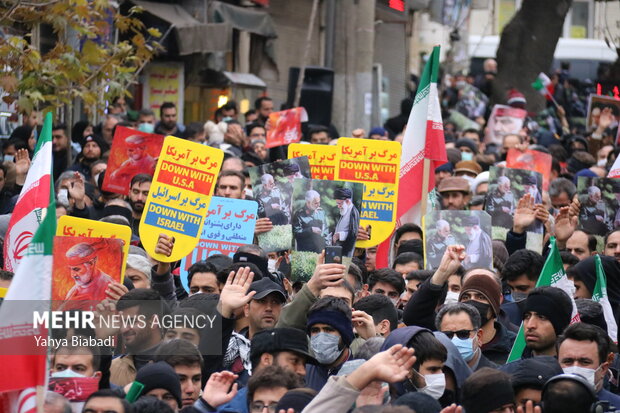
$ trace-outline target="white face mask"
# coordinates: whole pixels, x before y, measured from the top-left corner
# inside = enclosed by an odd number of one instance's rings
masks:
[[[51,373],[51,377],[54,378],[84,378],[88,376],[86,376],[81,374],[73,371],[72,369],[64,369],[66,370]]]
[[[605,159],[599,159],[597,162],[597,166],[601,167],[605,167],[607,163],[607,160]]]
[[[437,374],[423,375],[427,386],[417,390],[420,392],[428,395],[432,397],[437,400],[442,396],[445,391],[446,384],[445,377],[444,373],[439,373]]]
[[[271,272],[275,272],[276,270],[276,266],[277,260],[273,259],[269,259],[268,262],[268,271]]]
[[[595,379],[595,375],[598,368],[596,370],[588,368],[577,366],[570,366],[562,369],[565,374],[576,374],[581,376],[587,380],[592,386],[596,386]]]
[[[444,304],[447,304],[454,303],[458,302],[459,294],[460,293],[456,292],[448,291],[445,299]]]

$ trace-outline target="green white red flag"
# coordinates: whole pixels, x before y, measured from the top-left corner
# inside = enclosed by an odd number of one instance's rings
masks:
[[[601,304],[605,320],[606,321],[608,334],[614,343],[617,341],[617,336],[618,328],[608,296],[607,289],[607,281],[605,272],[599,254],[595,255],[596,277],[597,277],[592,296],[592,300]]]
[[[550,246],[550,251],[535,287],[548,286],[556,287],[561,289],[568,294],[571,299],[573,305],[573,309],[571,319],[571,324],[580,321],[579,315],[573,297],[575,292],[575,288],[573,282],[569,280],[564,269],[560,254],[556,244],[555,237],[551,237]],[[518,333],[508,358],[507,363],[520,359],[526,346],[523,323],[521,323]]]
[[[434,169],[447,162],[444,134],[437,84],[439,72],[439,66],[440,46],[435,46],[424,68],[420,82],[406,128],[402,144],[402,150],[400,180],[400,185],[397,209],[397,218],[400,223],[413,222],[419,225],[421,220],[421,204],[423,193],[430,192],[435,188]],[[425,159],[430,160],[430,171],[427,182],[422,182]]]
[[[36,147],[34,156],[24,184],[9,222],[4,245],[4,269],[15,272],[21,260],[24,256],[33,237],[43,219],[43,213],[54,198],[52,187],[52,113],[46,115],[40,138]]]

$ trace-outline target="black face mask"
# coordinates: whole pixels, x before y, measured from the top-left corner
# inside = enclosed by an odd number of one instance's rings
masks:
[[[468,300],[470,301],[463,301],[463,303],[468,304],[476,308],[480,314],[481,318],[481,326],[484,326],[489,320],[488,315],[490,307],[491,308],[490,304],[484,303],[478,301],[472,300]]]

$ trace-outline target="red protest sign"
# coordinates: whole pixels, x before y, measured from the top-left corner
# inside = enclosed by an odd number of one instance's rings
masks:
[[[301,129],[301,123],[309,121],[305,108],[299,107],[292,109],[278,112],[274,112],[269,115],[266,147],[271,148],[298,142],[300,141],[302,136]]]

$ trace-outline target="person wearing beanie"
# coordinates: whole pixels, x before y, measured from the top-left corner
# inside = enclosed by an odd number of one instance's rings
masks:
[[[370,130],[369,135],[369,139],[382,140],[390,140],[387,130],[381,127],[375,127]]]
[[[109,148],[107,144],[103,139],[96,135],[90,135],[85,137],[82,144],[82,150],[78,155],[74,164],[68,169],[71,170],[81,172],[85,177],[87,181],[91,181],[91,167],[94,162],[102,158],[102,156]]]
[[[310,337],[311,346],[317,361],[316,365],[306,365],[306,385],[319,392],[331,375],[337,374],[343,364],[352,357],[350,346],[354,338],[351,309],[342,298],[328,296],[320,299],[309,309],[307,323],[307,332]]]
[[[503,412],[507,409],[514,411],[515,403],[514,394],[509,375],[501,371],[490,368],[484,368],[477,371],[466,380],[462,388],[461,399],[461,404],[465,409],[467,413],[482,413]]]
[[[518,90],[513,88],[508,91],[507,96],[507,104],[512,107],[521,109],[525,109],[526,103],[525,95]]]
[[[144,385],[141,396],[153,396],[165,402],[177,413],[182,403],[182,397],[180,381],[177,374],[169,364],[163,361],[154,363],[148,364],[138,371],[136,377],[136,381]]]
[[[284,411],[288,411],[288,409],[293,409],[295,413],[301,413],[304,409],[313,399],[317,394],[315,390],[308,388],[296,388],[298,389],[289,390],[279,401],[276,410],[278,413],[282,408]]]
[[[455,141],[455,146],[461,153],[461,160],[466,161],[472,161],[477,153],[478,155],[478,145],[473,140],[466,138],[462,138]]]
[[[557,338],[570,323],[572,316],[573,305],[570,297],[562,290],[555,287],[545,286],[532,289],[524,303],[523,310],[523,326],[526,344],[526,348],[523,352],[523,358],[542,355],[547,355],[554,356],[557,354],[556,347],[556,342]]]
[[[435,169],[435,183],[437,187],[443,179],[447,178],[452,176],[454,169],[454,165],[450,162],[448,162],[440,166]]]
[[[416,412],[433,413],[440,413],[441,409],[440,403],[432,397],[426,394],[418,392],[409,392],[411,393],[406,393],[394,401],[393,406],[405,406],[411,409]]]

